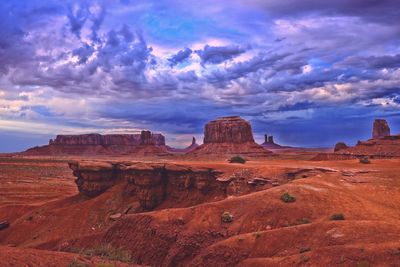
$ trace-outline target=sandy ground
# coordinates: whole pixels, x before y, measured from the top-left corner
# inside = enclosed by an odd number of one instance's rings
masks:
[[[88,199],[78,195],[73,176],[66,159],[14,158],[0,157],[0,221],[7,220],[11,223],[10,228],[0,231],[0,266],[69,266],[77,260],[85,266],[96,266],[104,259],[81,255],[82,251],[71,251],[72,247],[82,248],[111,243],[115,246],[130,251],[136,264],[158,266],[400,266],[400,159],[373,160],[371,164],[360,164],[357,160],[312,162],[308,160],[308,155],[296,153],[267,159],[250,161],[243,165],[227,163],[225,159],[215,160],[185,160],[180,157],[145,161],[170,162],[199,167],[215,168],[229,175],[243,169],[251,169],[256,177],[277,178],[297,168],[315,170],[291,181],[281,181],[280,185],[252,193],[209,202],[190,207],[175,207],[161,208],[151,212],[128,215],[117,221],[109,221],[105,215],[110,209],[117,210],[119,205],[126,204],[119,195],[122,189],[116,185],[98,198]],[[285,191],[296,197],[294,203],[284,203],[279,199]],[[220,215],[224,211],[229,211],[233,216],[233,223],[222,223]],[[340,221],[330,220],[331,215],[341,213],[346,219]],[[97,160],[122,160],[102,157]],[[125,266],[120,261],[111,266]],[[332,171],[315,171],[316,167]]]

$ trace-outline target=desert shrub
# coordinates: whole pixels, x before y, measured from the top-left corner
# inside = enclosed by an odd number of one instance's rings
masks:
[[[369,157],[365,156],[363,158],[362,156],[359,160],[360,163],[365,164],[370,164],[371,163],[369,159]]]
[[[233,221],[233,215],[229,212],[226,211],[222,213],[221,217],[221,221],[225,223],[229,223]]]
[[[237,156],[230,157],[232,158],[228,161],[231,163],[237,163],[244,164],[246,163],[246,159],[242,158],[242,157],[237,155]]]
[[[295,202],[296,200],[296,198],[288,193],[289,192],[284,192],[286,193],[282,194],[281,198],[280,198],[283,202],[288,203]]]
[[[259,231],[255,232],[254,231],[253,235],[256,239],[257,238],[261,237],[261,232],[257,232]]]
[[[85,263],[80,262],[76,259],[72,260],[69,264],[68,267],[89,267],[89,265]]]
[[[110,260],[114,260],[123,262],[127,263],[131,263],[132,262],[132,258],[131,254],[127,251],[120,248],[113,247],[111,244],[106,244],[108,245],[103,245],[98,247],[85,249],[81,252],[83,254],[90,257],[95,256],[99,256],[102,258]]]
[[[240,242],[245,240],[245,238],[243,237],[238,237],[238,241],[240,241]]]
[[[372,265],[367,261],[362,261],[357,263],[357,267],[369,267]]]
[[[302,219],[298,220],[297,224],[299,225],[312,223],[311,222],[308,218],[303,217],[304,218],[300,218]]]
[[[304,262],[308,262],[310,259],[311,258],[306,255],[302,255],[300,258],[300,261],[306,263]]]
[[[102,263],[100,264],[99,264],[95,267],[115,267],[115,265],[107,263]]]
[[[331,215],[330,219],[333,220],[345,220],[345,218],[343,214],[342,213],[339,213]]]
[[[300,253],[304,253],[312,250],[310,249],[312,248],[306,247],[301,247],[299,250]]]

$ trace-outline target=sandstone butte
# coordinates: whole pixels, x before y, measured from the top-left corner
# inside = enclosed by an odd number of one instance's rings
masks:
[[[372,138],[366,141],[360,141],[353,147],[348,146],[343,142],[338,142],[335,146],[334,153],[319,154],[313,160],[328,160],[326,159],[335,160],[352,159],[358,157],[367,156],[373,158],[385,158],[400,157],[400,135],[391,135],[389,126],[386,120],[382,119],[376,119],[373,124],[372,131]]]
[[[255,143],[250,123],[238,116],[232,116],[228,117],[222,117],[207,123],[204,129],[204,143],[194,150],[188,153],[190,155],[197,155],[199,156],[204,155],[210,156],[227,155],[238,155],[246,157],[261,157],[270,155],[272,152],[265,149],[259,144]]]

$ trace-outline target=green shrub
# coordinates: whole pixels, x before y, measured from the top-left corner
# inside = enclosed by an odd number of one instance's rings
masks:
[[[282,194],[281,198],[280,198],[283,202],[288,203],[295,202],[296,200],[296,198],[288,193],[289,192],[284,192],[286,193]]]
[[[365,164],[370,164],[371,163],[369,159],[369,157],[365,156],[363,158],[362,156],[359,160],[360,163]]]
[[[304,253],[312,250],[310,249],[312,248],[306,247],[301,247],[299,250],[300,253]]]
[[[225,223],[229,223],[233,221],[233,216],[230,212],[226,211],[222,213],[221,217],[221,221]]]
[[[89,267],[89,265],[85,263],[80,262],[76,259],[72,260],[69,264],[68,267]]]
[[[228,161],[231,163],[237,163],[244,164],[246,163],[246,159],[242,158],[242,157],[238,155],[236,156],[230,157],[232,158]]]
[[[330,219],[333,220],[345,220],[345,218],[343,214],[341,213],[337,213],[339,214],[335,214],[331,215]]]
[[[367,261],[362,261],[357,263],[357,267],[369,267],[372,265]]]
[[[115,265],[107,263],[102,263],[100,264],[99,264],[95,267],[115,267]]]
[[[104,259],[113,260],[119,261],[127,263],[131,263],[132,262],[132,258],[131,254],[127,251],[120,248],[113,247],[111,244],[106,244],[108,245],[103,245],[98,247],[92,248],[88,248],[81,251],[81,253],[88,257],[99,256]]]
[[[256,239],[257,238],[261,237],[261,232],[257,232],[259,231],[255,232],[254,231],[253,235]]]
[[[311,222],[308,218],[303,217],[304,218],[300,218],[302,219],[298,220],[297,224],[299,225],[312,223]]]

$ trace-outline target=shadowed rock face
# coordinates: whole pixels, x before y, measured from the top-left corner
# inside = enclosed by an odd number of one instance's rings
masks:
[[[225,196],[224,192],[216,178],[221,173],[213,170],[200,168],[196,169],[173,164],[149,163],[121,163],[93,162],[90,161],[86,162],[70,162],[69,165],[73,171],[73,175],[77,177],[76,182],[80,193],[89,197],[94,197],[99,195],[117,183],[126,183],[125,187],[130,194],[136,195],[140,204],[142,210],[151,210],[162,204],[167,197],[170,197],[177,201],[181,198],[188,198],[188,194],[195,198],[201,200],[202,196],[209,194],[210,192]]]
[[[387,136],[390,136],[390,129],[388,124],[386,120],[382,119],[377,119],[374,121],[373,128],[372,138],[375,139],[383,138]]]
[[[254,140],[250,123],[244,120],[237,116],[233,116],[231,117],[222,117],[210,122],[206,124],[205,129],[204,144],[215,143],[235,143],[237,144],[249,142],[254,142]]]

